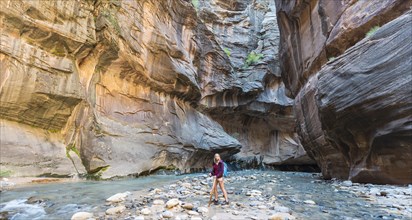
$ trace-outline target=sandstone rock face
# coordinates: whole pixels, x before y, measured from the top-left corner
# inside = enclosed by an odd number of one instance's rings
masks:
[[[339,0],[334,1],[324,0],[276,0],[276,5],[281,42],[280,45],[280,61],[283,73],[282,77],[287,89],[288,96],[295,97],[308,80],[310,76],[320,70],[321,66],[326,63],[328,59],[340,55],[348,48],[363,38],[370,29],[375,26],[381,26],[397,17],[409,9],[411,2],[410,0],[405,1],[401,0],[363,1]]]
[[[1,30],[0,57],[1,168],[13,170],[15,176],[34,175],[70,175],[76,173],[96,174],[104,178],[128,175],[137,175],[164,167],[185,170],[208,167],[215,152],[221,153],[224,158],[237,154],[235,158],[247,161],[255,157],[268,164],[291,163],[314,163],[305,154],[294,131],[294,118],[292,114],[292,100],[285,96],[285,86],[281,80],[277,56],[278,34],[275,5],[273,1],[200,1],[200,6],[196,10],[190,2],[181,0],[111,1],[17,1],[0,1],[0,26]],[[252,50],[255,54],[246,61]],[[228,56],[227,50],[233,51]]]
[[[200,1],[198,12],[201,19],[214,34],[229,59],[235,75],[238,77],[240,87],[233,87],[224,91],[203,97],[200,102],[202,108],[225,128],[227,132],[239,140],[242,145],[241,152],[235,156],[239,160],[247,163],[254,162],[274,165],[281,164],[313,164],[312,160],[308,158],[299,141],[295,132],[295,119],[292,112],[293,100],[285,97],[285,87],[280,77],[278,54],[279,31],[277,27],[275,2],[271,1],[260,0],[256,1]],[[247,60],[254,54],[260,54],[261,58],[250,64]]]
[[[281,33],[280,55],[282,74],[289,96],[296,97],[294,111],[297,118],[297,128],[302,144],[309,155],[316,160],[325,178],[334,178],[350,179],[357,182],[393,183],[412,183],[412,165],[410,161],[412,144],[410,139],[412,106],[411,91],[411,26],[411,12],[406,12],[412,5],[411,1],[380,1],[376,3],[369,1],[280,1],[276,1],[279,28]],[[381,26],[376,33],[365,36],[372,26]],[[334,56],[339,56],[335,59],[330,59]]]

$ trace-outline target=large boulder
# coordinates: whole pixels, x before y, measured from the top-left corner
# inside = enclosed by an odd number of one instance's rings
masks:
[[[366,182],[404,184],[412,182],[412,163],[410,159],[412,145],[410,137],[412,132],[411,123],[412,104],[411,89],[412,77],[411,73],[412,37],[412,16],[410,10],[408,12],[379,28],[375,33],[371,33],[334,60],[329,62],[307,81],[296,97],[295,111],[298,121],[298,130],[303,144],[308,153],[317,161],[325,177],[329,178],[334,177],[348,179],[357,182]]]

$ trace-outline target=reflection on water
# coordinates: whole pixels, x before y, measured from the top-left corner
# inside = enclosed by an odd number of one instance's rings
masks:
[[[18,188],[0,193],[0,212],[7,212],[13,215],[13,220],[42,219],[69,219],[75,213],[81,211],[96,212],[101,211],[102,206],[105,202],[105,199],[116,193],[128,191],[141,190],[145,188],[155,187],[159,187],[177,179],[183,178],[183,176],[167,175],[153,175],[155,176],[144,177],[133,179],[127,179],[111,181],[92,181],[65,183],[57,183]]]
[[[342,190],[336,187],[336,183],[320,180],[318,174],[295,172],[267,171],[247,170],[245,171],[231,172],[225,186],[234,193],[229,195],[232,203],[240,202],[244,204],[250,204],[255,199],[260,199],[246,196],[246,192],[255,189],[262,191],[262,196],[276,196],[276,202],[291,209],[294,216],[300,219],[410,219],[405,213],[412,213],[412,204],[406,204],[401,212],[395,207],[369,201],[352,190]],[[20,188],[1,193],[0,204],[0,213],[6,211],[13,215],[13,220],[25,219],[68,219],[75,213],[81,211],[96,213],[101,213],[106,210],[105,199],[119,192],[147,190],[151,188],[160,188],[171,183],[189,176],[197,179],[199,174],[177,176],[173,175],[157,175],[135,179],[127,179],[112,181],[91,181],[71,183],[59,183]],[[384,189],[391,190],[408,190],[412,187],[386,186],[380,186]],[[189,196],[186,201],[191,202],[201,201],[205,202],[202,196]],[[317,205],[305,204],[304,200],[313,200]],[[361,187],[378,187],[371,184],[361,185],[357,184]],[[404,195],[400,194],[395,196],[407,196],[411,193]]]

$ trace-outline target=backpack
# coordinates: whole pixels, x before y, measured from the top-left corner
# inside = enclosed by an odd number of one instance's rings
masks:
[[[227,177],[228,175],[228,168],[226,163],[222,161],[222,162],[224,166],[223,177]]]

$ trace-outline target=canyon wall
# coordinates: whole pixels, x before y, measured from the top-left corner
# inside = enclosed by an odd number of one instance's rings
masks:
[[[288,96],[295,99],[294,113],[297,119],[297,129],[302,144],[309,155],[316,160],[325,178],[338,178],[361,182],[388,183],[403,184],[412,182],[412,122],[412,59],[412,18],[411,11],[412,1],[406,0],[358,1],[296,0],[292,1],[276,0],[277,15],[280,32],[280,59],[282,74]]]
[[[306,155],[295,133],[295,121],[292,110],[293,100],[285,97],[285,87],[280,77],[279,61],[277,57],[279,34],[276,23],[276,10],[274,2],[269,0],[249,1],[197,1],[196,5],[184,0],[84,1],[0,1],[0,120],[0,169],[14,176],[66,176],[79,174],[91,174],[106,178],[117,176],[140,175],[161,168],[189,171],[209,167],[214,153],[220,153],[225,159],[241,161],[246,164],[314,164],[313,160]]]

